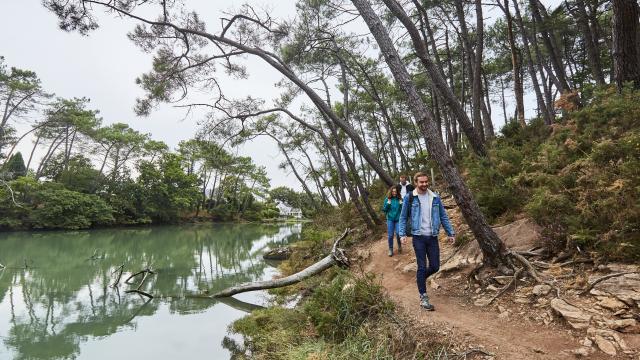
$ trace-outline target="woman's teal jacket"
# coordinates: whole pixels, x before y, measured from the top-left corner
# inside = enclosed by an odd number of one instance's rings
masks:
[[[391,199],[385,198],[383,205],[382,210],[386,215],[386,219],[398,222],[402,208],[402,200],[395,197]]]

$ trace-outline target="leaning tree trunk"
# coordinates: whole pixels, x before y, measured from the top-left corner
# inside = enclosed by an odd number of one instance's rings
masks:
[[[640,88],[640,66],[638,48],[639,15],[640,11],[636,0],[613,0],[613,57],[614,73],[617,89],[621,92],[625,82],[632,82],[634,88]]]
[[[485,262],[489,264],[499,266],[508,264],[504,244],[488,224],[478,205],[475,201],[448,153],[445,146],[441,140],[431,111],[426,107],[409,75],[381,21],[375,13],[367,0],[352,0],[377,42],[384,57],[400,89],[406,94],[409,106],[425,138],[429,153],[437,162],[445,180],[449,185],[456,201],[473,233],[483,253]]]
[[[430,58],[425,42],[412,20],[395,0],[383,0],[388,9],[399,19],[407,30],[412,40],[416,53],[427,72],[431,81],[449,107],[452,113],[457,119],[469,141],[471,147],[475,153],[481,156],[486,156],[486,150],[481,132],[483,130],[481,122],[476,129],[453,92],[437,67]]]

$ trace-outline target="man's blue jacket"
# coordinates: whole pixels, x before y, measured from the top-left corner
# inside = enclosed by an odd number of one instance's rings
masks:
[[[419,235],[438,236],[441,224],[443,226],[448,236],[455,236],[455,234],[439,195],[427,189],[431,196],[430,198],[432,202],[431,207],[431,222],[432,234],[420,234],[421,216],[421,206],[417,190],[415,188],[414,191],[405,195],[399,221],[399,237],[407,236],[406,231],[409,208],[411,207],[411,235]],[[413,197],[411,204],[409,199],[412,195]]]

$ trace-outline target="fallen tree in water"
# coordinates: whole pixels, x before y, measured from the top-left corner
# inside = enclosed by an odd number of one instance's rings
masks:
[[[263,255],[263,259],[268,260],[285,260],[289,258],[292,252],[292,251],[291,247],[281,247],[274,249],[270,250],[264,254]]]
[[[343,267],[349,267],[349,258],[344,254],[344,250],[338,247],[340,241],[344,239],[351,230],[347,228],[338,239],[334,242],[331,253],[324,258],[299,272],[286,277],[272,280],[247,283],[231,287],[212,295],[213,298],[228,297],[240,293],[258,290],[262,290],[283,287],[297,283],[305,279],[318,274],[335,265]]]

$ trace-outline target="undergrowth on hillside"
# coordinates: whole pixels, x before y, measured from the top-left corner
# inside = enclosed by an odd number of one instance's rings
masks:
[[[468,182],[483,210],[491,221],[508,220],[517,213],[525,212],[543,226],[545,238],[556,251],[569,247],[594,252],[611,260],[636,261],[640,258],[640,92],[629,89],[618,95],[614,89],[602,89],[595,92],[586,106],[579,110],[566,114],[556,123],[546,127],[538,118],[523,129],[516,123],[507,124],[490,149],[490,158],[484,162],[469,157],[463,162]]]

